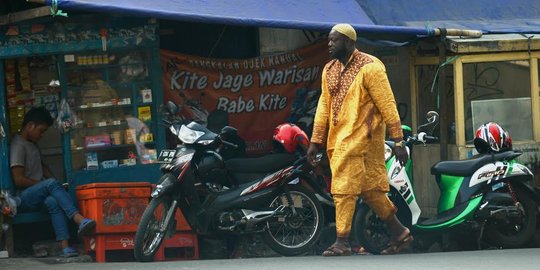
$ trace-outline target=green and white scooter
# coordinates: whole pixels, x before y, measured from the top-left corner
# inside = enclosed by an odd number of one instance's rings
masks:
[[[431,169],[440,190],[437,215],[427,219],[420,219],[421,210],[418,205],[413,188],[412,174],[413,160],[409,158],[405,166],[400,165],[393,154],[394,142],[387,141],[385,154],[387,171],[391,189],[389,196],[398,209],[397,216],[404,225],[410,228],[413,234],[428,233],[441,233],[460,226],[475,233],[478,246],[485,238],[492,246],[507,248],[521,247],[531,240],[535,232],[537,207],[540,202],[538,195],[529,183],[533,178],[532,172],[526,167],[515,160],[522,153],[515,151],[507,151],[499,153],[480,154],[469,159],[456,161],[442,161],[435,164]],[[368,206],[360,202],[355,214],[352,236],[370,252],[376,254],[380,253],[388,244],[389,237],[385,225]],[[438,138],[427,135],[425,131],[407,136],[406,144],[410,158],[413,145],[439,140]],[[421,126],[419,130],[431,126],[432,131],[437,124],[439,115],[431,110],[428,114],[428,123]]]

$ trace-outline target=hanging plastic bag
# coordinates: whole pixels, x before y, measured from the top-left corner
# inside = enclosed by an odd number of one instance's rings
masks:
[[[7,215],[12,217],[16,215],[17,213],[17,208],[20,204],[20,199],[21,198],[12,196],[7,190],[1,190],[0,193],[0,214],[2,214]]]
[[[56,121],[56,125],[58,129],[59,129],[61,133],[66,133],[78,123],[78,118],[74,112],[72,111],[65,98],[61,100],[60,108]]]

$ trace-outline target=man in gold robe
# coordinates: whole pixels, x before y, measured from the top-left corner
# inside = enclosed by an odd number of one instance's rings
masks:
[[[389,137],[396,142],[395,156],[403,165],[409,157],[404,145],[400,119],[398,114],[395,100],[382,62],[374,56],[361,52],[355,48],[356,33],[353,27],[347,24],[336,24],[328,35],[329,54],[332,60],[325,65],[322,75],[322,91],[315,116],[313,132],[307,158],[315,165],[315,157],[325,144],[332,174],[331,192],[333,196],[336,210],[337,241],[324,252],[323,256],[351,255],[349,240],[356,203],[359,196],[387,225],[390,235],[390,246],[381,253],[386,254],[397,253],[413,240],[409,230],[403,226],[395,216],[397,210],[386,194],[390,189],[385,167],[384,148],[386,129],[388,129]]]

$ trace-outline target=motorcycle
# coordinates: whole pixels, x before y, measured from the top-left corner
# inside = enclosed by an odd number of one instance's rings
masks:
[[[155,255],[165,237],[171,237],[176,229],[175,213],[179,208],[193,230],[202,235],[243,234],[261,234],[262,238],[269,247],[278,253],[287,256],[298,255],[307,252],[318,239],[324,220],[322,208],[313,190],[315,177],[305,158],[291,153],[276,153],[254,158],[232,158],[224,161],[218,150],[223,145],[234,148],[238,146],[223,139],[225,137],[212,132],[200,124],[193,122],[184,124],[173,116],[177,113],[177,106],[169,102],[165,110],[164,122],[169,126],[169,131],[181,141],[174,150],[163,150],[158,157],[163,174],[151,194],[151,199],[142,216],[135,237],[134,255],[137,260],[143,262],[153,261]],[[225,131],[236,131],[231,127],[225,127]]]
[[[389,196],[398,209],[397,216],[402,223],[411,229],[413,234],[430,234],[447,232],[454,228],[472,228],[477,237],[476,241],[480,248],[484,235],[488,243],[498,247],[509,248],[521,247],[533,238],[536,227],[536,211],[540,198],[529,183],[533,178],[532,172],[525,166],[515,160],[522,153],[510,150],[498,153],[480,154],[469,159],[456,161],[442,161],[435,164],[431,169],[440,190],[437,215],[428,219],[420,220],[421,209],[419,208],[413,188],[412,176],[413,160],[410,158],[414,145],[437,141],[438,137],[430,136],[425,132],[411,134],[406,140],[406,145],[409,155],[409,161],[402,167],[393,154],[394,143],[386,140],[386,164],[390,187]],[[354,216],[353,237],[371,253],[378,254],[388,245],[389,237],[384,224],[367,205],[360,203]],[[420,126],[419,131],[431,126],[432,133],[439,117],[436,112],[430,111],[428,115],[428,123]]]

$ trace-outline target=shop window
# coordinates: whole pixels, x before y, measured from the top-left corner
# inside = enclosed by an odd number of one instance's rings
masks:
[[[444,113],[440,111],[442,94],[446,94],[446,102],[447,110],[446,114],[448,121],[448,132],[447,134],[449,143],[455,144],[455,119],[453,95],[454,88],[453,85],[453,78],[452,65],[446,66],[445,75],[445,84],[444,91],[439,85],[437,70],[438,66],[436,65],[422,65],[416,67],[417,95],[417,123],[420,124],[427,122],[425,116],[428,111],[437,111],[439,114]],[[437,137],[440,132],[438,128],[434,132]]]
[[[152,163],[156,160],[156,153],[154,136],[156,127],[153,102],[152,83],[149,66],[150,60],[150,53],[146,51],[127,51],[86,53],[65,56],[67,83],[67,102],[71,111],[70,115],[75,123],[70,133],[70,142],[73,170],[93,170]]]
[[[491,121],[499,124],[510,133],[515,141],[526,140],[530,140],[533,138],[531,110],[530,87],[530,65],[528,61],[505,61],[503,62],[469,63],[463,65],[465,116],[466,138],[468,144],[471,144],[474,137],[475,130],[482,124]]]

